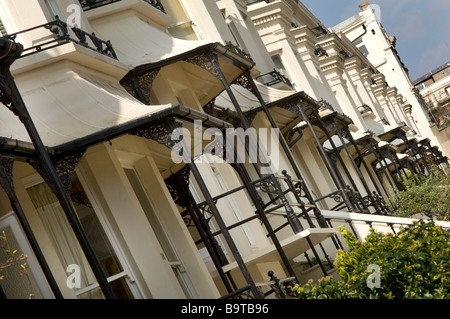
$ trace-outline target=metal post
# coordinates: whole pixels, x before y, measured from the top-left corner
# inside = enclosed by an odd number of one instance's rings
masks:
[[[387,150],[387,154],[389,158],[394,165],[394,167],[397,173],[401,180],[402,181],[404,181],[402,176],[397,166],[397,162],[392,152],[390,151],[392,150]]]
[[[340,154],[340,152],[337,148],[331,136],[327,130],[325,130],[325,132],[330,143],[340,163],[342,168],[347,176],[354,189],[354,190],[359,192],[357,187],[354,181],[343,160]],[[351,161],[353,161],[353,159],[350,153],[346,147],[346,144],[342,137],[338,128],[336,124],[333,119],[332,125],[335,130],[337,135],[341,141],[345,150],[346,150],[348,156],[350,157]],[[364,209],[368,210],[364,202],[360,203],[362,204]],[[358,200],[357,202],[355,198],[355,202],[358,207],[357,207],[359,210]],[[353,162],[354,166],[357,164]],[[320,121],[323,123],[322,119]],[[324,128],[326,127],[323,124]],[[361,180],[361,176],[359,176],[360,178]],[[353,197],[353,192],[352,195]]]
[[[425,152],[424,151],[422,147],[419,147],[417,144],[417,147],[422,158],[426,168],[429,173],[431,172],[431,170],[426,160]]]
[[[361,171],[356,163],[353,158],[341,133],[336,124],[334,123],[335,129],[336,127],[337,134],[346,151],[346,152],[352,163],[367,193],[367,194],[373,203],[374,207],[377,212],[381,212],[373,197],[369,188]],[[349,138],[349,141],[352,142],[358,154],[361,155],[357,146],[352,137],[350,132],[349,132],[347,128],[346,132]],[[360,156],[362,162],[364,162],[363,158]]]
[[[192,218],[209,253],[213,262],[222,281],[229,294],[233,291],[222,269],[225,263],[220,257],[222,256],[217,255],[221,252],[216,252],[216,249],[221,247],[217,247],[217,241],[213,238],[211,238],[211,235],[207,225],[203,217],[195,203],[194,199],[191,194],[189,194],[190,198],[192,204],[188,204],[189,206],[188,208],[190,212]],[[211,244],[210,240],[215,242]]]
[[[315,205],[315,202],[309,190],[306,185],[294,159],[289,148],[281,134],[279,136],[279,142],[283,149],[294,172],[299,180],[302,180],[302,187],[305,194],[311,204]],[[255,93],[257,98],[263,109],[271,125],[274,129],[278,127],[268,109],[266,104],[260,93],[249,72],[247,70],[243,72],[250,84],[254,93]],[[321,228],[327,228],[328,226],[322,214],[319,209],[315,206],[314,213],[316,218]],[[300,104],[299,107],[303,107]]]
[[[377,159],[379,162],[381,167],[384,171],[386,176],[389,183],[393,189],[397,188],[398,189],[396,185],[394,188],[394,184],[391,182],[394,181],[395,183],[391,170],[390,172],[389,167],[386,161],[385,155],[383,153],[380,149],[378,145],[378,143],[374,143],[377,154],[381,157],[380,159],[377,155]],[[387,171],[388,173],[385,172]],[[384,166],[383,164],[384,162]],[[389,177],[390,175],[390,179]]]
[[[369,170],[369,168],[361,152],[358,147],[358,145],[351,135],[352,134],[349,134],[350,138],[350,140],[354,146],[357,152],[358,156],[359,156],[364,167],[367,173],[379,196],[381,197],[383,196],[381,191],[378,186],[372,174]],[[384,207],[380,207],[380,209],[384,211],[385,210]]]
[[[52,183],[55,194],[59,201],[77,238],[84,253],[101,288],[106,299],[114,299],[113,293],[89,242],[88,239],[63,187],[48,153],[32,120],[11,73],[9,67],[20,54],[24,50],[22,46],[11,41],[6,41],[10,45],[16,45],[21,47],[16,49],[15,54],[13,59],[8,61],[4,61],[0,64],[3,80],[3,94],[6,94],[9,100],[11,109],[24,125],[36,150],[38,156],[42,164],[44,169]],[[5,38],[0,38],[1,41]]]
[[[54,277],[42,252],[36,238],[26,217],[20,204],[14,189],[12,172],[14,159],[0,155],[0,183],[5,191],[10,201],[11,207],[16,214],[39,264],[56,299],[64,299]]]
[[[251,198],[255,206],[256,210],[262,221],[267,230],[268,234],[276,248],[284,265],[290,274],[290,276],[296,277],[295,273],[281,245],[265,214],[264,210],[259,200],[255,189],[250,183],[251,180],[250,177],[240,161],[236,161],[235,167],[245,186],[248,191]]]
[[[203,179],[196,165],[191,156],[191,159],[188,164],[191,170],[193,175],[197,182],[204,196],[206,201],[210,208],[211,212],[215,218],[218,225],[241,271],[253,294],[257,298],[262,298],[240,254],[237,247],[232,238],[221,216]]]
[[[370,151],[371,152],[375,155],[376,158],[376,162],[380,163],[380,169],[382,170],[382,174],[384,174],[386,178],[391,185],[392,188],[393,186],[391,182],[387,173],[381,162],[382,162],[380,155],[376,150],[373,145],[373,141],[371,140],[366,143],[366,145]],[[385,194],[389,197],[389,194],[386,189],[383,183],[382,177],[378,176],[378,174],[376,174],[378,179]],[[382,196],[381,193],[380,191],[380,195]]]
[[[322,157],[335,184],[342,195],[345,203],[349,210],[355,210],[350,200],[338,175],[331,160],[325,150],[319,138],[316,133],[312,124],[306,113],[300,105],[299,110],[303,118],[306,122],[315,140],[320,153],[321,153]],[[320,121],[320,115],[316,112],[314,112],[315,117]],[[322,122],[322,130],[327,134],[326,130]]]
[[[233,93],[230,86],[225,77],[215,56],[211,52],[209,55],[209,59],[213,66],[218,78],[222,83],[230,98],[241,121],[243,125],[244,129],[248,129],[250,126],[238,103],[236,98]],[[279,184],[272,172],[269,172],[270,168],[269,166],[267,173],[270,175],[274,185],[278,191],[278,195],[284,206],[286,210],[287,218],[295,234],[304,230],[300,223],[293,209],[289,204],[286,198],[283,193]],[[253,134],[249,134],[249,138],[254,145],[257,145],[256,138]],[[261,152],[259,155],[262,159],[266,156]],[[245,146],[245,141],[242,141],[244,144]],[[268,163],[266,160],[263,162]]]

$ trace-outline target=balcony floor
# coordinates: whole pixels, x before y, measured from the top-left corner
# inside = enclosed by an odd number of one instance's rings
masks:
[[[333,236],[335,234],[336,230],[332,228],[310,228],[283,240],[280,243],[288,259],[290,260],[302,254],[310,249],[307,239],[308,237],[314,246],[322,242],[326,239]],[[247,267],[259,263],[274,261],[279,259],[279,254],[274,244],[269,246],[243,258],[244,261]],[[232,271],[238,269],[237,262],[233,262],[223,267],[224,272]]]

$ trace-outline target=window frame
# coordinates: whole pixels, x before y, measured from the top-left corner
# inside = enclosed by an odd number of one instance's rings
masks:
[[[115,235],[112,227],[106,216],[106,215],[93,190],[83,170],[80,166],[77,168],[76,173],[82,187],[103,230],[110,245],[123,269],[122,271],[106,278],[108,282],[112,282],[121,278],[125,278],[127,284],[130,291],[135,299],[143,299],[143,293],[139,284],[136,280],[136,276],[133,274],[132,269],[126,258],[123,250]],[[29,188],[45,182],[45,181],[37,172],[22,179],[22,181],[25,191]],[[80,295],[98,288],[99,286],[98,282],[79,289],[74,289],[74,293],[77,297]],[[61,264],[65,264],[60,260]]]

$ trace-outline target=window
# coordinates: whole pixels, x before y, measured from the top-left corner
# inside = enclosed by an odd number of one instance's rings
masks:
[[[26,259],[1,270],[0,275],[5,277],[0,281],[1,287],[0,295],[3,291],[5,297],[9,299],[28,299],[32,293],[33,299],[49,299],[54,297],[46,281],[44,276],[31,248],[28,243],[26,236],[19,224],[17,219],[13,212],[0,217],[0,234],[5,236],[8,241],[0,240],[0,261],[4,261],[9,258],[5,251],[6,249],[17,250],[19,255],[23,254],[28,255]],[[23,272],[19,264],[26,263],[28,267],[27,273]]]
[[[284,74],[285,74],[285,68],[280,55],[278,54],[276,54],[271,56],[273,62],[276,68]]]
[[[248,51],[244,43],[246,43],[245,42],[240,35],[236,26],[232,18],[228,19],[231,20],[228,22],[224,12],[222,12],[222,15],[229,30],[237,47],[247,52],[249,52]]]
[[[369,55],[369,51],[368,51],[366,46],[365,45],[362,40],[359,40],[354,43],[357,48],[363,53],[363,55],[367,57]]]
[[[40,182],[27,188],[27,191],[62,264],[65,270],[72,263],[81,267],[81,288],[76,289],[75,293],[79,299],[100,299],[104,297],[87,260],[69,223],[56,197],[45,182]],[[117,246],[113,247],[111,239],[112,235],[100,220],[77,175],[75,175],[72,182],[70,195],[71,201],[88,239],[114,294],[117,299],[132,299],[141,295],[135,285],[130,272],[117,252]]]
[[[416,85],[416,88],[419,90],[421,90],[425,88],[425,84],[423,83],[419,83],[421,84]]]
[[[194,298],[199,298],[190,277],[183,264],[170,238],[170,237],[153,204],[148,196],[140,178],[134,167],[124,167],[124,170],[128,179],[137,197],[140,204],[146,215],[164,253],[165,257],[169,263],[186,297],[191,299]]]

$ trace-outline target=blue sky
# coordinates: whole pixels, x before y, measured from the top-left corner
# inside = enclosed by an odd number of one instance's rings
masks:
[[[450,0],[374,0],[369,3],[380,6],[380,14],[381,22],[388,34],[396,36],[397,40],[397,50],[403,62],[408,69],[412,81],[440,66],[450,61]],[[364,0],[300,0],[326,27],[331,27],[354,15],[359,12],[359,5]]]

